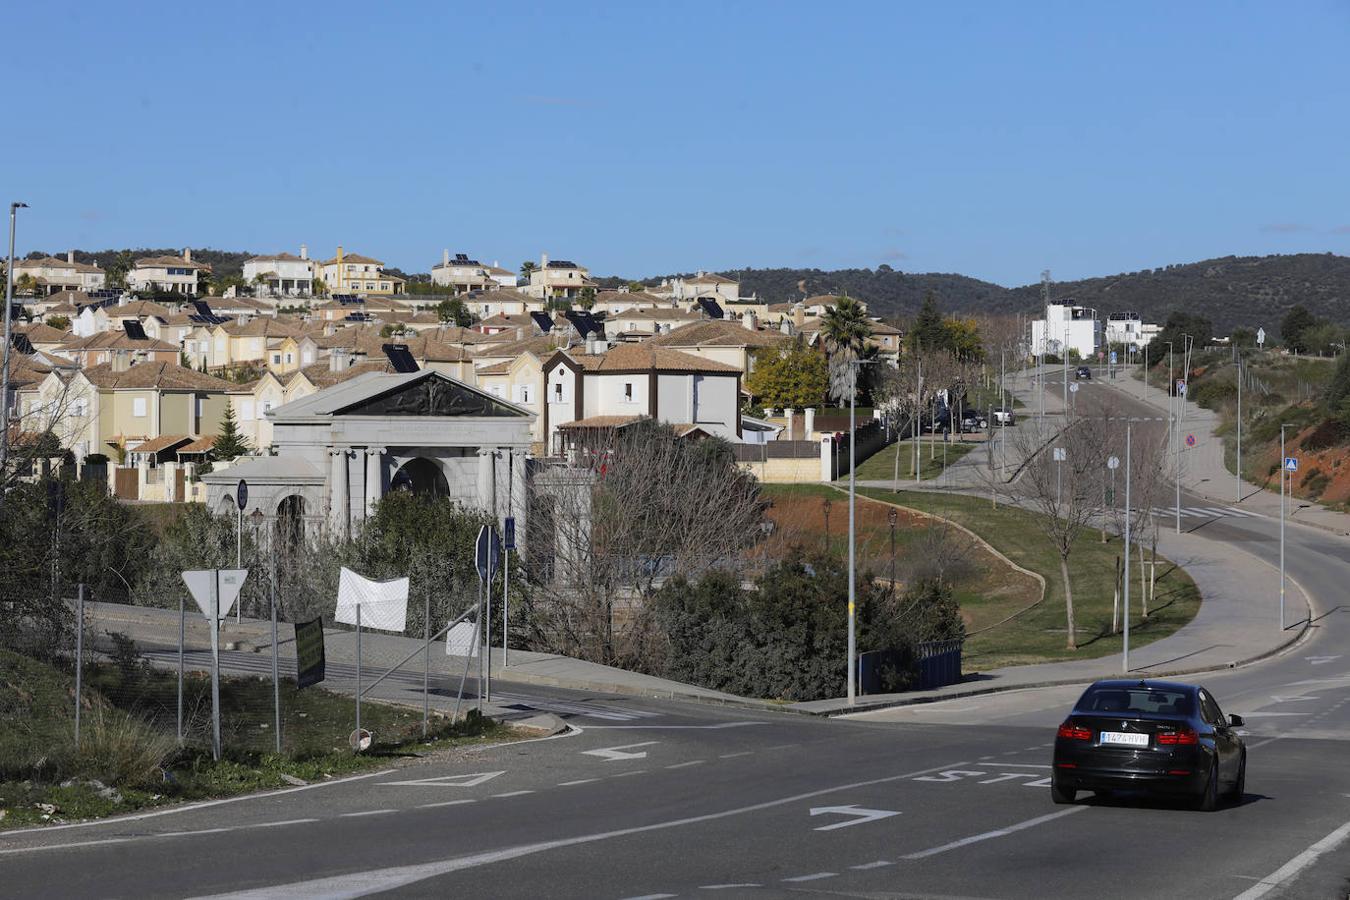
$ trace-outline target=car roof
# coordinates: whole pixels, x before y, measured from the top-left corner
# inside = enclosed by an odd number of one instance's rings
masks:
[[[1093,683],[1088,689],[1099,688],[1139,688],[1193,692],[1200,690],[1199,686],[1186,683],[1143,679],[1104,679]]]

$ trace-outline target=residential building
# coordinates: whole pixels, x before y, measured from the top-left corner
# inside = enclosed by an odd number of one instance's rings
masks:
[[[496,284],[501,289],[513,290],[517,288],[519,282],[516,273],[500,266],[495,260],[492,265],[486,266],[484,268],[488,275]]]
[[[589,279],[589,270],[570,261],[564,260],[549,260],[547,254],[542,254],[539,266],[530,272],[529,283],[521,289],[531,297],[545,300],[558,298],[575,299],[587,288],[595,289],[597,285]]]
[[[1031,353],[1038,356],[1043,353],[1061,355],[1065,353],[1076,354],[1081,360],[1093,357],[1102,344],[1103,332],[1102,325],[1094,309],[1062,303],[1051,303],[1046,308],[1046,318],[1031,321]]]
[[[181,294],[185,296],[194,297],[202,293],[202,276],[211,273],[211,266],[192,261],[191,250],[185,248],[181,257],[163,256],[137,259],[127,277],[128,287],[134,291],[150,291]]]
[[[497,316],[522,316],[531,311],[539,308],[539,304],[526,295],[510,290],[492,290],[466,296],[461,298],[469,311],[484,321]]]
[[[734,367],[747,376],[754,370],[754,352],[767,348],[776,348],[793,338],[777,330],[759,330],[752,315],[738,322],[725,320],[705,320],[684,325],[669,332],[650,338],[650,345],[667,348]]]
[[[96,265],[75,262],[74,251],[68,251],[65,260],[53,257],[44,257],[36,259],[16,260],[14,264],[14,275],[16,286],[26,275],[37,284],[36,295],[43,297],[63,291],[90,291],[104,289],[106,281],[105,271]]]
[[[358,254],[346,254],[340,245],[335,257],[320,264],[317,274],[321,277],[330,293],[338,295],[399,295],[404,293],[405,279],[383,272],[383,261]]]
[[[560,454],[577,441],[572,435],[590,428],[612,428],[617,420],[634,420],[644,416],[683,428],[695,428],[735,442],[740,440],[740,394],[741,370],[731,365],[646,343],[621,345],[597,355],[558,350],[542,365],[545,384],[544,423],[541,432],[550,450]]]
[[[299,256],[284,252],[274,255],[253,257],[243,264],[242,276],[245,283],[272,297],[310,297],[313,291],[314,262],[309,259],[307,246],[301,244]]]
[[[866,340],[866,345],[875,348],[880,356],[893,363],[898,363],[903,335],[901,330],[889,324],[879,320],[874,320],[871,324],[871,334]]]
[[[704,321],[704,317],[701,313],[666,307],[644,309],[640,308],[628,309],[616,315],[606,315],[605,322],[607,332],[612,340],[623,340],[625,335],[645,337],[673,330],[695,322]]]
[[[641,309],[676,308],[671,300],[646,291],[602,291],[597,296],[592,312],[604,315],[608,318],[633,310]]]
[[[466,254],[458,253],[452,258],[447,248],[443,253],[442,262],[433,267],[430,274],[432,283],[438,286],[446,288],[453,294],[495,289],[501,286],[488,272],[486,267],[476,259],[470,259]],[[514,278],[510,286],[514,288]]]
[[[664,280],[661,287],[666,289],[673,300],[686,306],[699,299],[711,299],[723,304],[736,303],[739,299],[739,283],[724,276],[700,270],[692,277],[679,277]]]
[[[1138,312],[1117,312],[1108,314],[1105,330],[1105,342],[1110,345],[1123,345],[1128,349],[1138,349],[1147,345],[1160,330],[1160,326],[1145,324]]]
[[[133,337],[125,331],[107,331],[85,337],[73,338],[54,350],[56,354],[71,361],[81,368],[88,368],[109,363],[121,357],[140,362],[175,364],[180,361],[180,346],[149,337]]]
[[[358,298],[344,297],[343,299],[333,300],[313,307],[311,312],[318,320],[328,322],[358,321],[363,318],[369,321],[393,322],[406,320],[416,314],[410,306],[403,302],[385,297],[372,297]]]
[[[477,386],[496,397],[506,400],[534,414],[535,418],[531,425],[532,451],[543,455],[545,448],[543,405],[544,387],[543,364],[558,348],[548,336],[540,336],[509,344],[490,351],[484,351],[485,359],[474,372]]]

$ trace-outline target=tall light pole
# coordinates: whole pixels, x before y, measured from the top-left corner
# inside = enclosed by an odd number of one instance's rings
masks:
[[[1167,385],[1168,401],[1168,423],[1170,436],[1174,445],[1174,453],[1176,460],[1175,480],[1179,486],[1180,478],[1179,449],[1179,441],[1177,430],[1176,416],[1174,412],[1174,395],[1175,387],[1173,341],[1167,341],[1168,351],[1169,375]],[[1176,533],[1180,534],[1180,519],[1179,488],[1178,486],[1177,501],[1175,511]]]
[[[1235,503],[1240,503],[1242,499],[1242,468],[1241,464],[1242,454],[1242,384],[1243,376],[1241,348],[1237,348],[1237,404],[1236,427],[1236,453],[1235,476]]]
[[[1280,506],[1280,538],[1279,563],[1280,573],[1280,627],[1282,632],[1285,627],[1285,590],[1286,586],[1285,569],[1285,519],[1286,497],[1285,480],[1287,472],[1285,450],[1285,429],[1296,426],[1289,424],[1282,424],[1280,431],[1280,485],[1281,489]]]
[[[17,208],[28,208],[27,203],[13,201],[10,205],[10,221],[8,259],[6,274],[5,303],[3,317],[3,351],[0,363],[0,483],[3,483],[4,472],[7,472],[11,401],[9,393],[10,369],[9,365],[12,336],[12,307],[14,276],[13,272]]]
[[[1190,345],[1193,339],[1189,334],[1183,334],[1183,376],[1180,380],[1182,386],[1178,391],[1177,396],[1176,455],[1176,477],[1175,481],[1176,501],[1176,533],[1181,534],[1180,521],[1180,497],[1182,474],[1182,426],[1186,396],[1188,392],[1189,362]]]
[[[856,411],[857,375],[861,360],[853,359],[849,364],[851,379],[850,387],[849,472],[848,527],[848,557],[847,660],[847,700],[850,707],[856,703],[856,629],[855,540],[855,521]]]
[[[1131,518],[1130,496],[1131,484],[1131,425],[1127,418],[1126,426],[1125,487],[1124,558],[1123,621],[1123,672],[1128,674],[1129,668],[1130,570]]]

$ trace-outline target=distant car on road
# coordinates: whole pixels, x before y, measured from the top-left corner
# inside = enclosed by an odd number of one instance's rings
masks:
[[[1000,407],[993,410],[993,419],[996,424],[1005,425],[1015,425],[1015,414],[1013,408],[1004,408]]]
[[[1215,699],[1202,686],[1160,681],[1102,680],[1091,685],[1079,699],[1066,720],[1059,726],[1054,746],[1051,792],[1054,803],[1071,804],[1079,790],[1109,793],[1120,790],[1192,797],[1200,810],[1211,811],[1217,807],[1220,795],[1240,803],[1245,790],[1247,751],[1236,729],[1245,724],[1240,716],[1225,717]]]
[[[1085,365],[1077,367],[1075,378],[1079,380],[1091,380],[1092,376],[1091,368]]]

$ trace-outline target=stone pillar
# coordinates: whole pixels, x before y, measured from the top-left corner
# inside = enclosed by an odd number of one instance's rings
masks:
[[[517,449],[511,451],[510,475],[511,481],[511,500],[509,514],[516,518],[516,544],[518,553],[524,553],[527,530],[529,478],[528,471],[530,456],[527,450]]]
[[[835,478],[834,465],[834,438],[832,434],[821,437],[820,448],[820,480],[824,483],[832,482]]]
[[[490,512],[494,509],[493,498],[493,449],[481,448],[477,451],[478,459],[478,467],[477,490],[480,509],[486,512]]]
[[[386,448],[378,447],[371,447],[365,449],[365,495],[364,514],[367,519],[374,514],[375,506],[384,494],[383,482],[384,474],[384,463],[383,458]]]
[[[795,418],[796,409],[788,407],[784,409],[784,415],[786,422],[785,428],[787,435],[787,439],[791,440],[795,440],[796,436],[794,432]]]
[[[348,450],[344,448],[330,448],[329,525],[334,537],[341,538],[347,536],[349,515],[348,486]]]
[[[809,408],[805,410],[805,432],[804,439],[808,440],[812,440],[812,434],[814,430],[816,410],[815,408]]]

